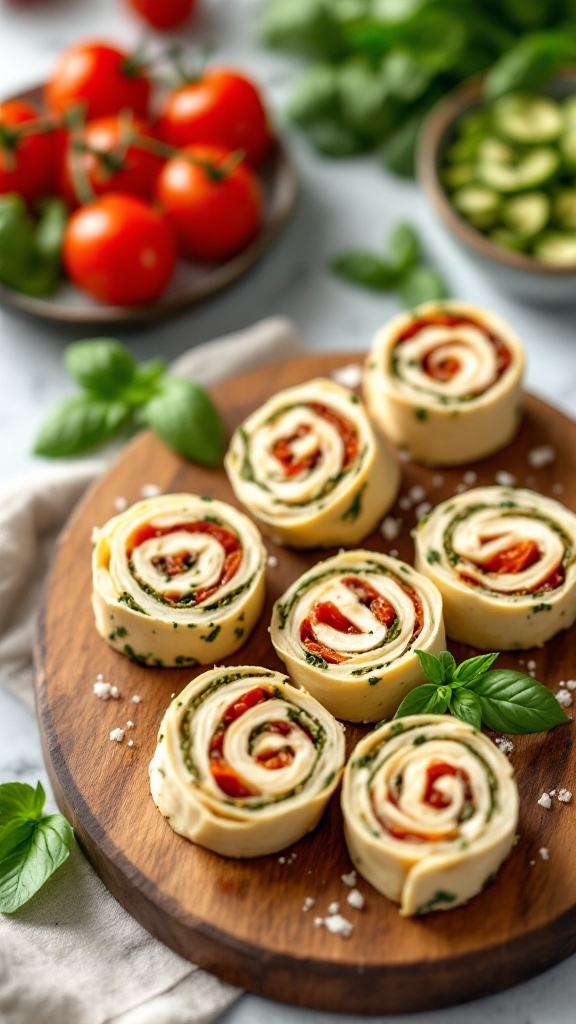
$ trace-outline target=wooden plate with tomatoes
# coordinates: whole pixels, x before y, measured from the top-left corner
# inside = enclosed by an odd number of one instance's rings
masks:
[[[283,142],[275,138],[267,155],[257,170],[264,198],[264,214],[261,229],[248,245],[230,258],[220,262],[205,263],[178,258],[173,275],[162,294],[153,302],[136,305],[111,305],[96,301],[65,278],[55,294],[48,297],[34,297],[0,284],[0,303],[48,320],[70,323],[104,325],[153,321],[193,305],[221,291],[237,279],[259,260],[276,238],[285,224],[294,206],[297,190],[297,182],[293,166]],[[44,87],[37,86],[10,98],[32,103],[41,112],[44,108]]]

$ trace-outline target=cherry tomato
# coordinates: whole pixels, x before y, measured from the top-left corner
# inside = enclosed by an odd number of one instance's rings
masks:
[[[166,212],[167,219],[173,228],[183,254],[193,260],[217,262],[227,259],[246,246],[257,233],[262,223],[263,203],[261,188],[257,175],[244,163],[237,164],[227,174],[225,168],[232,155],[222,148],[213,146],[189,146],[182,151],[182,155],[173,158],[166,163],[157,180],[156,197]],[[187,155],[214,168],[212,173],[205,167],[186,159]]]
[[[249,163],[255,166],[264,158],[271,144],[271,136],[264,107],[258,91],[250,79],[232,70],[216,69],[207,72],[198,80],[182,86],[171,92],[162,107],[157,127],[160,135],[165,141],[179,148],[191,144],[214,144],[233,150],[242,149]]]
[[[139,195],[147,198],[152,195],[156,179],[164,163],[162,158],[135,144],[127,147],[123,146],[124,131],[123,120],[115,115],[88,122],[82,133],[82,140],[91,150],[78,156],[69,145],[60,169],[59,192],[74,207],[78,201],[74,181],[74,164],[77,160],[95,194],[99,195],[109,192],[121,192]],[[151,130],[144,121],[133,119],[125,130],[134,130],[141,136],[153,138]]]
[[[128,5],[150,25],[154,28],[161,31],[167,31],[183,25],[191,15],[195,6],[195,0],[128,0]]]
[[[153,301],[162,293],[172,275],[176,258],[176,247],[172,233],[162,216],[152,205],[141,198],[119,193],[111,193],[100,197],[75,211],[68,222],[63,245],[63,261],[67,274],[76,285],[100,301],[114,305],[134,305]]]
[[[17,192],[29,202],[49,193],[52,185],[55,148],[54,134],[45,132],[18,137],[18,127],[36,120],[39,115],[33,106],[23,101],[13,100],[0,104],[0,193]]]
[[[54,71],[45,88],[45,98],[49,110],[54,113],[62,113],[75,105],[84,105],[86,118],[90,120],[116,113],[123,109],[131,109],[136,116],[146,118],[151,84],[136,58],[113,46],[96,42],[84,42],[70,48],[61,55]]]

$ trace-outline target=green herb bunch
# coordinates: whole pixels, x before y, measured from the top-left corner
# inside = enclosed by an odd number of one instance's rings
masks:
[[[380,255],[367,250],[351,250],[334,259],[330,267],[336,275],[353,284],[378,292],[396,291],[406,307],[411,308],[427,301],[445,299],[448,293],[444,280],[436,271],[424,263],[419,238],[413,227],[406,223],[399,223],[393,228],[388,241],[389,255]]]
[[[539,89],[566,64],[576,60],[576,23],[574,0],[432,0],[266,0],[261,28],[264,41],[274,48],[302,55],[314,62],[299,78],[289,104],[289,116],[304,129],[317,150],[329,156],[348,156],[377,148],[385,165],[397,174],[412,175],[417,134],[429,109],[446,92],[473,74],[489,71],[486,90],[491,98],[517,89]]]
[[[65,364],[70,374],[82,389],[81,393],[66,399],[55,408],[41,428],[34,446],[34,454],[50,457],[74,456],[94,448],[109,440],[120,431],[130,432],[147,425],[171,448],[185,457],[208,466],[216,466],[222,457],[226,439],[225,430],[216,408],[203,388],[188,379],[168,376],[164,360],[156,359],[138,365],[131,352],[117,340],[104,338],[81,341],[68,346],[65,355]]]
[[[35,789],[26,783],[13,782],[0,784],[0,913],[10,914],[17,910],[35,894],[68,857],[74,842],[74,832],[65,818],[59,814],[43,814],[46,796],[40,781]]]
[[[510,734],[525,734],[545,731],[571,721],[554,696],[545,686],[529,675],[513,670],[490,668],[498,657],[498,652],[485,654],[466,660],[457,666],[453,656],[446,650],[437,657],[421,650],[416,650],[421,666],[430,681],[414,689],[403,699],[394,718],[417,714],[442,714],[448,711],[456,717],[478,729],[483,725],[492,730]]]

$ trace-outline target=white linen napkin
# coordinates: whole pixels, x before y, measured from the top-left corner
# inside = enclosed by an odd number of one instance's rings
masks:
[[[142,928],[109,893],[77,847],[68,860],[32,900],[13,916],[0,916],[0,1021],[4,1024],[144,1024],[204,1024],[215,1019],[240,993],[172,952]],[[0,684],[33,707],[32,642],[42,583],[56,537],[86,486],[107,466],[105,458],[51,466],[0,487]],[[302,342],[290,321],[276,318],[265,320],[248,329],[191,350],[174,363],[171,371],[209,385],[221,378],[301,351]]]

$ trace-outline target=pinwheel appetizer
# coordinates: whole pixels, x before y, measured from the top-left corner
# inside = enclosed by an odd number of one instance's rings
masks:
[[[576,619],[576,516],[557,501],[527,490],[494,486],[470,490],[441,503],[419,522],[414,534],[417,568],[434,582],[442,595],[447,636],[480,649],[505,650],[523,649],[544,643],[560,630],[569,628]]]
[[[345,769],[342,796],[346,842],[355,868],[381,893],[400,905],[400,915],[407,916],[452,908],[468,901],[490,884],[513,845],[518,818],[518,794],[512,767],[504,755],[489,739],[469,725],[449,716],[416,715],[389,722],[369,734],[357,745]]]
[[[93,605],[98,633],[115,649],[144,665],[172,667],[212,663],[231,654],[244,644],[260,616],[264,602],[266,553],[258,529],[242,513],[222,502],[189,494],[169,494],[136,503],[98,530],[93,553]]]
[[[294,682],[307,690],[337,717],[352,721],[372,722],[394,713],[407,692],[426,681],[413,647],[436,654],[445,648],[441,597],[436,587],[407,564],[375,551],[356,550],[343,552],[316,565],[294,582],[275,604],[270,631],[273,644]]]
[[[369,413],[382,432],[408,451],[414,460],[436,465],[461,465],[484,457],[501,449],[510,442],[519,426],[522,406],[521,383],[524,364],[523,348],[517,336],[501,318],[478,307],[460,302],[429,302],[396,317],[378,332],[367,360],[364,378],[364,393]]]
[[[355,545],[374,529],[395,499],[400,479],[398,464],[374,433],[363,407],[351,391],[329,380],[318,379],[280,392],[252,414],[234,434],[225,461],[226,471],[236,495],[263,528],[276,542],[297,548],[326,547],[338,544]]]
[[[273,853],[290,845],[316,826],[328,800],[339,781],[346,756],[342,726],[309,695],[292,687],[281,674],[259,667],[219,668],[200,674],[172,701],[161,723],[156,751],[150,766],[150,783],[153,799],[174,830],[194,842],[226,857],[252,857]]]

